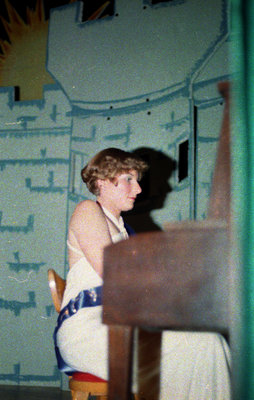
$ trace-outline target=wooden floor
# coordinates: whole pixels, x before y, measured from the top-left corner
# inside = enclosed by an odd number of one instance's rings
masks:
[[[57,388],[33,387],[18,386],[14,386],[0,385],[0,400],[71,400],[71,395],[69,391],[63,391]]]

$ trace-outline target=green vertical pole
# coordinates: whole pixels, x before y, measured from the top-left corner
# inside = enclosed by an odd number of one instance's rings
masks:
[[[254,400],[254,394],[254,0],[231,0],[232,20],[231,59],[233,80],[232,85],[231,117],[232,149],[232,214],[233,240],[232,257],[235,261],[235,274],[233,278],[235,291],[232,292],[232,343],[234,400]],[[234,316],[235,312],[239,316]]]

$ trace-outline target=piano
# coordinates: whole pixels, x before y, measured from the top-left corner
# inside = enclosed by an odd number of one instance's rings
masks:
[[[132,363],[133,329],[138,326],[156,330],[168,329],[219,332],[225,335],[229,335],[229,313],[230,309],[229,294],[229,253],[231,236],[230,227],[230,185],[231,181],[230,164],[229,101],[229,83],[223,81],[218,87],[225,100],[224,112],[207,216],[203,221],[187,221],[166,224],[163,232],[140,233],[127,240],[108,246],[104,253],[103,322],[109,326],[109,400],[125,400],[130,399]]]

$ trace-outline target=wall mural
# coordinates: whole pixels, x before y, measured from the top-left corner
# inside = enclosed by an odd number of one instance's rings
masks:
[[[68,269],[65,242],[69,217],[77,202],[90,196],[80,179],[80,171],[91,155],[105,147],[113,146],[138,152],[153,165],[143,183],[143,193],[134,213],[125,216],[137,231],[162,229],[165,221],[205,217],[223,107],[221,96],[217,91],[217,82],[229,79],[227,49],[229,40],[227,0],[183,0],[153,1],[147,0],[83,1],[20,1],[6,0],[0,3],[1,26],[0,33],[0,149],[1,198],[0,209],[1,261],[0,278],[0,310],[5,326],[0,330],[1,354],[0,382],[7,384],[45,385],[60,386],[61,376],[56,367],[52,338],[56,317],[47,285],[47,268],[55,268],[60,275],[65,276]]]
[[[16,100],[29,100],[43,98],[43,85],[48,84],[53,84],[54,80],[47,71],[45,67],[46,61],[47,40],[50,9],[63,5],[75,2],[77,0],[27,0],[23,1],[15,0],[5,0],[0,3],[0,47],[1,51],[0,62],[0,86],[14,86]],[[82,16],[82,21],[97,19],[112,14],[113,6],[113,1],[107,1],[99,0],[93,1],[89,0],[84,2],[84,6]]]

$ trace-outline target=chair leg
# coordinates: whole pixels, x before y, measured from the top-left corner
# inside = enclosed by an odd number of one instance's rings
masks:
[[[72,390],[71,392],[72,396],[72,400],[88,400],[89,398],[89,393],[87,392],[76,391]]]

